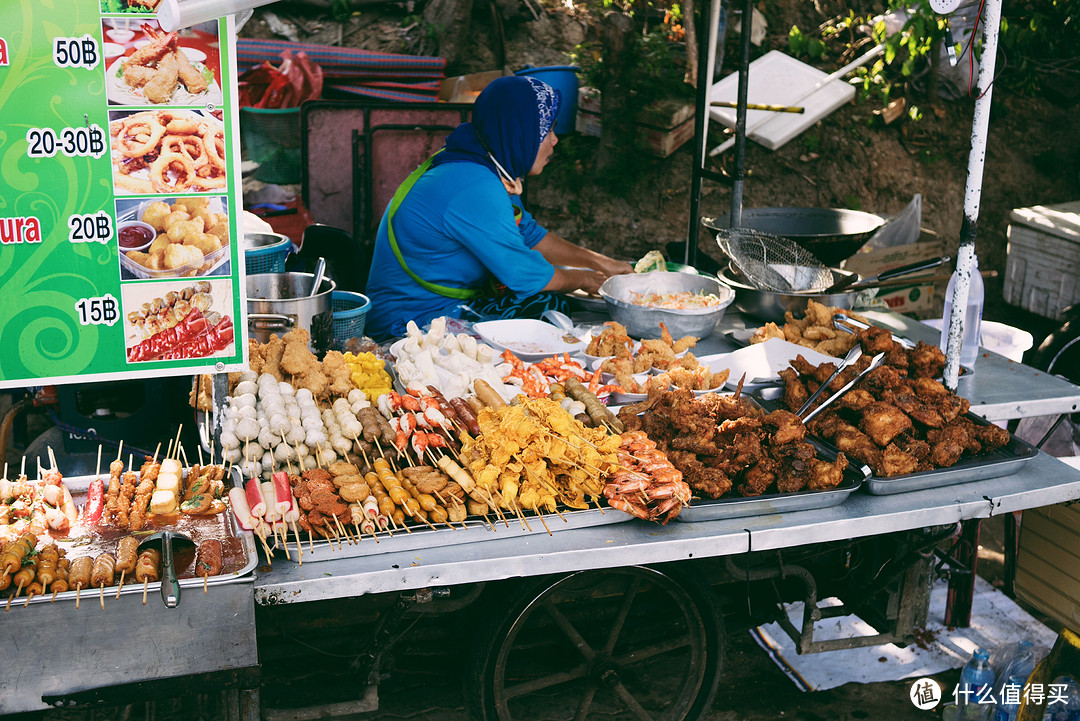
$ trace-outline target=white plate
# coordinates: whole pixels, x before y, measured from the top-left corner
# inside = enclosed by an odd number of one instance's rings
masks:
[[[130,87],[118,74],[126,56],[115,60],[106,71],[108,99],[116,104],[125,105],[153,105],[146,98],[141,89]],[[153,107],[180,106],[204,106],[210,104],[221,107],[222,101],[222,91],[215,78],[203,92],[195,94],[188,92],[183,83],[178,82],[169,102],[157,104]],[[193,66],[200,72],[206,67],[201,63],[192,61]]]
[[[108,60],[116,58],[124,54],[125,50],[124,46],[122,44],[110,42],[104,42],[102,48],[104,57]]]
[[[565,339],[566,332],[550,324],[538,320],[526,319],[510,319],[474,323],[473,330],[484,341],[499,350],[509,350],[524,361],[539,361],[545,358],[566,353],[578,353],[586,346],[585,341],[569,342]]]
[[[207,56],[204,52],[195,48],[187,47],[179,47],[178,49],[184,54],[191,63],[201,62],[206,60]]]
[[[611,402],[619,405],[640,402],[648,398],[648,393],[626,393],[612,392],[611,397]],[[640,373],[638,374],[633,374],[633,378],[640,384],[645,384],[651,375],[647,373]],[[610,381],[605,381],[606,384],[615,382],[613,376]]]
[[[785,369],[796,356],[801,355],[810,363],[816,365],[826,362],[836,363],[838,359],[781,339],[773,338],[763,343],[750,345],[730,353],[698,358],[700,364],[708,364],[713,369],[726,367],[731,369],[727,385],[734,388],[745,372],[746,378],[744,386],[775,382],[779,380],[779,371]]]

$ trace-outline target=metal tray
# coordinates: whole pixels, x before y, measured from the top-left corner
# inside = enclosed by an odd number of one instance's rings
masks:
[[[206,585],[213,586],[237,583],[254,569],[258,562],[258,553],[253,533],[239,528],[230,509],[212,518],[214,523],[223,522],[226,531],[240,541],[243,555],[241,566],[229,572],[207,578]],[[86,503],[86,491],[95,476],[75,476],[62,479],[80,512]],[[57,546],[67,549],[69,557],[74,558],[85,554],[79,551],[87,544],[78,542],[79,536],[71,537],[70,541],[57,540]],[[204,582],[202,577],[188,576],[178,578],[181,587],[202,589]],[[130,584],[126,582],[120,591],[120,595],[143,594],[143,585],[132,580]],[[99,595],[98,589],[82,589],[83,603],[97,603],[95,596]],[[77,591],[66,591],[56,595],[56,602],[75,602]],[[48,593],[30,599],[30,605],[52,602],[52,593]],[[148,598],[160,594],[160,581],[147,584]],[[112,586],[105,589],[106,606],[110,597],[115,601],[118,587]],[[165,525],[148,525],[145,531],[163,530],[171,526]],[[84,532],[78,521],[72,528],[72,533]],[[15,600],[13,605],[25,603],[25,598]],[[187,570],[178,568],[177,575],[181,575]]]
[[[871,474],[866,483],[866,490],[873,495],[887,495],[1007,476],[1016,473],[1027,463],[1038,455],[1038,448],[1010,433],[1010,441],[1000,449],[989,453],[962,458],[958,463],[950,467],[891,477],[879,477]],[[784,390],[780,385],[757,389],[754,394],[759,403],[776,405]],[[991,425],[988,421],[970,411],[965,415],[977,425]],[[824,446],[829,445],[823,441],[817,441]]]
[[[871,471],[867,466],[849,463],[841,483],[833,489],[766,494],[754,497],[733,497],[704,501],[694,501],[677,515],[674,520],[684,522],[693,522],[775,514],[831,507],[842,503],[870,477]],[[833,462],[838,452],[834,449],[808,436],[810,442],[817,448],[819,457]]]
[[[454,530],[444,527],[433,529],[426,526],[410,526],[411,534],[403,530],[395,531],[392,537],[387,533],[381,532],[377,535],[378,543],[370,536],[365,535],[359,543],[351,544],[342,537],[339,549],[337,541],[317,540],[311,543],[302,534],[301,554],[297,554],[295,538],[290,534],[290,555],[287,560],[280,545],[274,552],[274,561],[289,560],[293,562],[322,561],[404,551],[417,551],[431,548],[519,537],[547,536],[549,528],[553,534],[561,530],[612,524],[630,521],[633,516],[606,506],[602,509],[561,511],[562,518],[555,514],[544,514],[545,527],[538,516],[525,516],[528,527],[519,519],[509,515],[505,524],[492,518],[493,527],[481,519],[470,519],[464,522],[465,529]]]

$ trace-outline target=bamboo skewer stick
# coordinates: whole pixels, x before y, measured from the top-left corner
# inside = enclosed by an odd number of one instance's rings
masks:
[[[126,575],[126,569],[121,571],[121,575],[119,581],[118,589],[116,595],[116,599],[119,600],[124,583],[125,573]]]

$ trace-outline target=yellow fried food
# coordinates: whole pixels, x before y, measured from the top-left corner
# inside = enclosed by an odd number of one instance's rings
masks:
[[[203,255],[202,251],[195,247],[176,243],[172,243],[165,249],[162,264],[164,269],[171,270],[177,269],[190,263],[201,263],[203,259]]]
[[[160,234],[150,245],[146,252],[151,255],[162,255],[170,243],[168,236],[164,234]]]
[[[222,247],[220,241],[216,236],[202,232],[189,235],[184,238],[184,244],[196,247],[205,255],[209,255]]]
[[[165,222],[166,218],[170,212],[169,206],[160,201],[156,201],[147,206],[142,215],[142,221],[147,223],[154,227],[158,232],[164,232],[167,227]]]
[[[204,233],[204,224],[201,218],[192,218],[192,219],[171,223],[166,232],[171,243],[180,243],[187,242],[188,237]]]

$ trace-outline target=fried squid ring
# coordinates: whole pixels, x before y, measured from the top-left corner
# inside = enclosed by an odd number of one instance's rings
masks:
[[[141,114],[127,118],[118,138],[122,155],[129,158],[142,156],[157,149],[158,145],[165,133],[165,127],[154,118],[152,114]]]
[[[162,153],[152,164],[150,168],[150,178],[154,188],[158,192],[167,192],[189,188],[197,177],[195,168],[190,158],[181,153],[171,152],[173,153]],[[166,175],[170,170],[179,174],[175,183],[169,183]]]
[[[203,145],[199,138],[191,135],[175,135],[171,134],[163,136],[161,147],[163,153],[170,152],[180,153],[188,157],[197,171],[209,164],[209,160],[205,155]]]
[[[205,125],[203,127],[204,133],[202,137],[203,145],[210,162],[212,166],[221,172],[225,172],[225,165],[224,154],[225,150],[224,135],[223,129],[219,128],[212,128]]]

